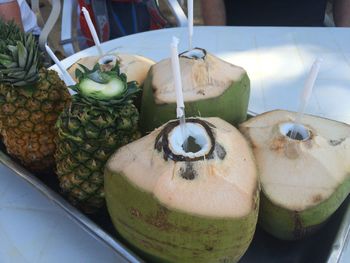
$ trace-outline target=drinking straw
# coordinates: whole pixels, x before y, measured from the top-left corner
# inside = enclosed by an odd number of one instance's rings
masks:
[[[88,11],[84,6],[82,9],[82,11],[83,13],[88,26],[91,34],[93,38],[94,43],[98,50],[100,56],[103,56],[103,54],[100,41],[97,34],[96,30],[91,19],[90,15]]]
[[[183,147],[186,151],[187,147],[187,131],[185,121],[185,108],[182,89],[182,83],[180,71],[180,66],[178,54],[178,49],[179,39],[175,37],[173,37],[171,45],[170,44],[171,50],[171,58],[172,68],[174,80],[176,95],[177,110],[176,108],[177,116],[178,119],[179,117],[183,143]]]
[[[182,83],[180,71],[180,67],[178,53],[178,49],[179,39],[175,37],[173,37],[171,45],[171,59],[174,81],[176,93],[177,109],[177,117],[179,118],[183,116],[184,114],[184,109],[185,109],[183,96],[182,87]]]
[[[290,137],[294,140],[297,134],[297,128],[300,123],[305,112],[306,106],[307,106],[310,99],[317,75],[318,75],[322,60],[318,58],[319,59],[316,59],[312,66],[309,74],[306,80],[303,91],[301,94],[299,102],[299,106],[297,116],[294,122],[294,123]]]
[[[59,60],[48,45],[46,44],[45,43],[45,48],[47,52],[52,59],[53,60],[60,70],[62,74],[63,80],[68,87],[76,84],[76,83],[67,71]],[[76,94],[76,92],[70,89],[69,90],[69,91],[71,95]]]
[[[189,0],[187,1],[188,15],[188,26],[189,44],[189,50],[193,49],[192,48],[193,29],[193,12],[194,14],[193,0]]]

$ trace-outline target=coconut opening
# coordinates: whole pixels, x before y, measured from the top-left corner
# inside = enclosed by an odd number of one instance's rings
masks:
[[[304,126],[300,124],[288,123],[284,123],[280,125],[280,132],[285,136],[286,136],[292,140],[305,141],[309,139],[310,137],[310,131]],[[294,129],[295,131],[294,138],[292,138],[293,130]]]
[[[117,57],[114,55],[106,55],[102,57],[98,60],[98,63],[101,65],[110,65],[114,66],[115,65],[117,61]]]
[[[198,124],[192,123],[186,123],[185,125],[187,132],[187,137],[183,139],[182,129],[181,131],[180,125],[176,126],[172,131],[169,136],[169,144],[174,154],[181,155],[185,157],[194,158],[206,155],[210,151],[211,147],[211,141],[204,127]]]
[[[204,58],[206,55],[206,53],[204,49],[196,48],[193,49],[188,51],[187,51],[181,54],[180,53],[180,57],[185,57],[191,59],[204,59]]]
[[[197,152],[201,150],[201,145],[197,144],[196,142],[196,138],[189,136],[185,141],[182,146],[183,150],[187,153],[190,152]]]

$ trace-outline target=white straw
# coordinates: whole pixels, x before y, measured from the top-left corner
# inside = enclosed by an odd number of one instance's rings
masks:
[[[84,6],[82,9],[83,14],[88,25],[90,32],[93,38],[94,43],[98,50],[100,56],[103,56],[103,54],[100,41],[97,34],[96,30],[92,22],[90,15],[88,11]]]
[[[188,15],[188,25],[189,43],[189,50],[193,49],[192,48],[193,29],[193,15],[194,11],[193,0],[189,0],[187,1]]]
[[[292,140],[296,136],[297,130],[296,132],[297,128],[296,126],[301,123],[301,120],[304,114],[306,107],[307,106],[310,99],[315,82],[319,72],[322,60],[318,58],[319,59],[316,59],[312,66],[309,74],[306,80],[303,91],[301,94],[297,116],[294,123],[293,128],[291,135]]]
[[[171,45],[171,59],[174,81],[176,93],[177,109],[177,117],[179,118],[183,116],[184,116],[184,107],[185,109],[182,89],[182,83],[180,71],[180,67],[178,53],[178,47],[179,39],[175,37],[173,37]]]
[[[311,96],[314,85],[315,82],[319,72],[322,60],[318,58],[319,59],[316,59],[312,66],[308,77],[305,83],[304,89],[301,96],[300,100],[306,104],[307,104]]]
[[[62,74],[63,78],[63,80],[67,86],[75,85],[76,83],[70,75],[66,70],[62,64],[58,59],[51,49],[46,43],[45,46],[47,52],[52,59],[58,67],[60,70]],[[76,92],[70,89],[69,90],[69,91],[71,95],[76,94]]]

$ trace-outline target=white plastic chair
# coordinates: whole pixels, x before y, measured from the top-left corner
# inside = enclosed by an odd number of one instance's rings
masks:
[[[75,15],[79,14],[78,6],[76,0],[64,0],[63,3],[61,33],[61,44],[66,55],[68,56],[74,54],[78,51],[76,46],[78,46],[73,44],[77,41],[77,37],[73,37],[73,21]],[[165,0],[170,9],[172,13],[175,17],[177,26],[182,27],[187,26],[187,17],[178,1],[179,0]]]
[[[47,43],[48,37],[58,19],[59,19],[61,8],[61,1],[59,0],[50,0],[52,8],[51,7],[51,12],[46,22],[44,22],[43,17],[42,17],[39,5],[39,0],[31,0],[31,7],[37,18],[38,23],[39,25],[42,29],[41,33],[39,37],[39,44],[41,49],[45,51],[45,43]]]

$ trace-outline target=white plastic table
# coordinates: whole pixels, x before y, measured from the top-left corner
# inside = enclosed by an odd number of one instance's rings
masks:
[[[345,122],[350,123],[350,28],[296,28],[274,27],[195,27],[193,46],[204,48],[208,51],[231,63],[244,67],[247,71],[251,81],[251,93],[249,109],[254,112],[259,113],[275,109],[297,110],[299,97],[306,77],[314,60],[319,57],[323,59],[318,79],[315,84],[314,91],[306,111],[308,113],[326,117]],[[165,30],[137,34],[103,43],[103,51],[117,50],[123,53],[132,53],[142,55],[157,61],[170,56],[169,46],[173,35],[180,38],[179,53],[188,49],[187,28],[173,28]],[[64,60],[64,64],[68,67],[79,58],[97,53],[96,48],[90,48],[76,54]]]
[[[297,110],[297,99],[303,86],[306,75],[313,61],[317,56],[324,59],[307,112],[350,123],[350,29],[340,28],[312,28],[236,27],[196,27],[194,33],[194,46],[201,47],[225,60],[244,67],[247,71],[251,80],[251,95],[249,109],[257,113],[278,108],[292,110]],[[94,239],[71,220],[58,208],[25,182],[1,164],[0,167],[0,263],[25,262],[33,263],[48,262],[82,262],[87,263],[108,262],[120,262],[120,258],[105,245]],[[169,56],[169,44],[173,35],[181,39],[179,50],[184,52],[187,48],[187,33],[185,28],[177,28],[138,34],[103,43],[103,51],[117,50],[123,53],[132,53],[142,55],[158,61]],[[89,48],[62,61],[67,67],[81,57],[97,54],[96,48]],[[342,256],[341,262],[350,262],[350,246]]]

